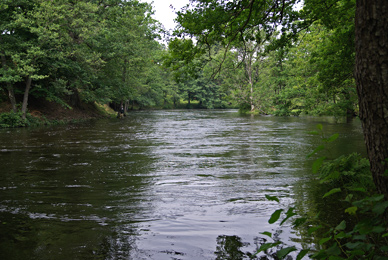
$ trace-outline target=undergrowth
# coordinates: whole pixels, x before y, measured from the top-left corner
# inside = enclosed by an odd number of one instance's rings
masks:
[[[325,186],[326,192],[321,196],[324,200],[340,198],[343,208],[338,208],[338,215],[346,214],[344,219],[340,219],[336,224],[330,225],[320,220],[318,215],[313,217],[307,216],[299,216],[295,211],[295,207],[277,209],[271,216],[268,222],[272,224],[279,221],[281,226],[290,221],[294,228],[304,228],[308,230],[308,235],[320,237],[317,248],[298,249],[294,246],[288,247],[281,241],[277,241],[272,239],[273,235],[268,231],[261,234],[273,240],[267,243],[262,244],[255,255],[276,247],[281,247],[272,259],[290,259],[290,253],[294,252],[297,260],[308,256],[312,259],[323,259],[336,260],[349,259],[388,260],[388,229],[387,216],[388,202],[383,194],[378,194],[373,183],[369,166],[369,161],[356,153],[348,154],[329,161],[324,155],[314,161],[312,169],[314,173],[319,173],[320,183]],[[326,138],[323,133],[322,125],[317,125],[318,131],[309,132],[315,135],[320,135],[323,144],[317,147],[308,157],[314,156],[325,150],[327,144],[333,142],[338,138],[338,133]],[[266,195],[268,200],[279,202],[279,198]],[[333,198],[333,194],[338,195]]]
[[[24,120],[22,117],[22,113],[20,112],[10,112],[8,113],[1,113],[0,116],[0,128],[13,128],[31,126],[36,126],[42,124],[42,120],[32,116],[30,113],[26,114],[26,118]]]

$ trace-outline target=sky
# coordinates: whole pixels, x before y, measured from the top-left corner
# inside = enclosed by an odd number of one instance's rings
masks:
[[[165,26],[165,28],[169,30],[174,28],[175,26],[173,19],[176,18],[175,12],[179,10],[186,5],[189,4],[189,0],[141,0],[145,2],[152,3],[153,9],[155,12],[154,18],[160,22]],[[302,2],[298,5],[297,9],[300,9],[302,5],[303,1],[300,1]],[[170,7],[170,6],[174,7],[175,11]]]
[[[173,19],[176,18],[175,12],[181,9],[181,8],[189,3],[189,0],[142,0],[145,2],[152,3],[153,9],[155,13],[154,19],[158,20],[160,22],[164,25],[166,29],[173,29],[175,26]],[[170,7],[170,6],[174,7],[175,11]]]

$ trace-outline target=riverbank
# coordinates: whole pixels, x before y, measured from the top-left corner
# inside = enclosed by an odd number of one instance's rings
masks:
[[[98,118],[111,117],[115,116],[116,113],[107,105],[103,105],[95,103],[82,103],[75,106],[65,106],[54,102],[50,102],[46,100],[32,100],[29,105],[29,108],[26,120],[21,120],[21,113],[11,113],[11,104],[7,102],[0,103],[0,128],[17,127],[32,126],[64,124],[74,122],[80,122]]]

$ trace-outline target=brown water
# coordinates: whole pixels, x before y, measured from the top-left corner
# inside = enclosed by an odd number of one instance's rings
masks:
[[[314,210],[311,183],[315,176],[311,172],[311,161],[304,158],[319,142],[318,137],[307,134],[319,123],[323,123],[326,134],[340,133],[341,137],[331,149],[334,155],[356,151],[364,153],[360,123],[356,120],[348,123],[337,123],[331,118],[240,116],[235,110],[183,111],[150,111],[130,113],[124,120],[102,120],[74,125],[28,129],[0,129],[0,259],[236,259],[247,259],[260,243],[260,231],[275,231],[286,242],[300,247],[305,238],[299,237],[298,232],[287,225],[281,228],[268,224],[269,215],[280,206],[265,199],[266,194],[280,197],[282,205],[302,201]]]

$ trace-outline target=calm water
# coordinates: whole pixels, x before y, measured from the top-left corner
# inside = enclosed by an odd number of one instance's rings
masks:
[[[315,210],[311,197],[315,195],[310,186],[311,180],[315,177],[310,170],[312,162],[304,158],[319,142],[317,137],[308,134],[318,123],[322,123],[327,134],[340,133],[341,137],[332,149],[333,155],[355,151],[364,152],[360,123],[356,120],[348,123],[336,123],[330,118],[287,118],[254,116],[241,116],[234,110],[221,111],[151,111],[130,113],[124,120],[103,120],[74,125],[45,128],[0,130],[0,259],[236,259],[247,259],[246,252],[253,252],[260,243],[260,231],[274,231],[291,245],[304,240],[287,225],[281,229],[276,225],[268,225],[269,216],[280,206],[265,199],[266,194],[280,197],[282,204],[292,203],[296,200],[308,210]]]

